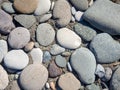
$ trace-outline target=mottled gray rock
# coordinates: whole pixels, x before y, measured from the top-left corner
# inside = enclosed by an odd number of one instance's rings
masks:
[[[71,13],[71,9],[69,3],[65,0],[59,0],[55,2],[55,5],[53,11],[53,17],[57,19],[57,20],[56,24],[60,27],[63,27],[67,25],[67,23],[68,25],[70,21],[72,16]]]
[[[56,56],[55,63],[58,65],[56,66],[62,67],[66,67],[67,63],[66,59],[60,55]]]
[[[43,54],[43,62],[49,62],[52,58],[49,52],[50,51],[44,51]]]
[[[90,50],[86,48],[82,47],[78,49],[71,55],[71,57],[70,62],[72,66],[72,67],[77,73],[81,82],[83,82],[85,84],[89,84],[93,83],[95,79],[95,75],[94,75],[96,67],[96,61],[94,56]]]
[[[36,20],[35,16],[31,15],[19,14],[21,15],[16,15],[14,18],[17,22],[26,28],[30,28],[36,21]]]
[[[53,28],[50,24],[44,23],[43,23],[39,25],[36,32],[36,36],[37,40],[39,43],[40,44],[44,46],[47,46],[51,44],[54,40],[55,36],[55,32]]]
[[[110,90],[119,90],[120,88],[120,66],[114,73],[111,80],[110,85]]]
[[[120,5],[114,3],[109,0],[96,0],[94,4],[84,13],[83,18],[87,21],[92,25],[98,29],[104,32],[106,32],[112,35],[120,35],[120,21],[119,23],[120,15],[119,17],[120,11],[119,13],[120,9]]]
[[[12,3],[8,2],[4,2],[2,5],[3,10],[7,12],[8,13],[15,13],[15,9],[14,11],[12,4],[13,5]]]
[[[94,84],[88,85],[86,86],[87,90],[101,90],[100,86],[93,83]]]
[[[96,58],[97,62],[102,63],[109,63],[114,62],[120,59],[120,52],[119,54],[120,50],[120,46],[119,42],[115,41],[109,34],[105,33],[100,33],[102,34],[98,34],[97,37],[96,35],[90,44],[90,48],[91,50],[94,54]]]
[[[85,25],[83,25],[79,23],[75,24],[73,28],[74,28],[75,32],[84,40],[87,41],[91,41],[96,35],[96,31],[90,27]]]
[[[8,42],[10,46],[10,47],[15,48],[17,49],[22,48],[30,41],[30,31],[29,33],[28,29],[22,27],[18,27],[16,28],[11,32],[10,33],[8,38]]]
[[[20,80],[20,84],[24,90],[41,90],[47,81],[48,77],[48,72],[46,68],[47,67],[45,67],[41,64],[32,64],[28,66],[21,72],[19,80]]]
[[[50,14],[46,14],[42,16],[41,17],[39,21],[40,23],[44,22],[48,20],[52,17],[52,16],[51,12]]]
[[[75,8],[79,10],[84,11],[88,8],[88,0],[70,0],[70,1],[74,6]]]
[[[65,48],[62,47],[56,44],[52,45],[52,46],[50,50],[50,52],[52,55],[56,55],[60,54],[65,51]]]

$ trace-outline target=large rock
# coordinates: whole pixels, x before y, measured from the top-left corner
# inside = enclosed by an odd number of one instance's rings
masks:
[[[102,34],[98,34],[97,37],[96,35],[90,44],[90,48],[91,50],[94,54],[96,58],[97,62],[102,63],[109,63],[114,62],[120,59],[120,52],[119,54],[120,50],[120,46],[119,42],[115,41],[109,34],[105,33],[100,33]]]
[[[71,60],[70,61],[73,68],[77,73],[81,82],[83,82],[85,84],[89,84],[93,83],[95,79],[95,75],[94,75],[96,67],[96,62],[95,58],[93,54],[89,49],[82,47],[78,49],[71,55]]]
[[[67,25],[67,23],[68,25],[70,21],[72,16],[71,13],[71,9],[69,3],[65,0],[59,0],[55,2],[55,5],[53,11],[53,17],[57,19],[57,20],[56,24],[60,27],[63,27]]]
[[[41,64],[32,64],[30,65],[23,70],[21,74],[19,80],[20,78],[20,85],[22,86],[23,90],[42,90],[43,87],[47,81],[48,77],[48,72],[46,68]]]
[[[119,17],[120,11],[119,13],[120,9],[120,5],[114,3],[109,0],[96,0],[94,4],[84,13],[83,18],[87,21],[92,25],[98,29],[104,32],[106,32],[112,35],[120,35],[120,23],[119,19],[120,21],[120,15]]]
[[[88,8],[88,0],[70,0],[70,1],[74,6],[76,9],[84,11],[85,10]]]

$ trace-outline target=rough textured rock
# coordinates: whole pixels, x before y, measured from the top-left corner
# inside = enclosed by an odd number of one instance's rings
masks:
[[[70,21],[72,16],[71,13],[71,9],[69,3],[65,0],[59,0],[55,2],[55,5],[53,11],[53,17],[57,19],[56,25],[57,24],[59,27],[63,27],[67,25]]]
[[[109,0],[96,0],[94,4],[84,13],[83,18],[87,21],[92,25],[98,29],[104,32],[106,32],[112,35],[120,35],[120,21],[119,23],[120,15],[119,17],[120,11],[119,13],[120,9],[120,5],[114,3]]]
[[[120,59],[120,52],[119,54],[120,50],[120,46],[119,42],[115,41],[109,34],[105,33],[100,33],[102,34],[98,34],[97,37],[96,35],[90,44],[90,49],[94,54],[96,58],[97,62],[102,63],[109,63],[114,62]]]

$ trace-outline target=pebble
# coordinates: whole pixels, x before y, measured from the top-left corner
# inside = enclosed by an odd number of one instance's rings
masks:
[[[34,0],[34,3],[33,0],[14,0],[14,1],[13,5],[16,10],[21,13],[29,14],[34,12],[37,7],[38,3],[38,0]],[[29,8],[28,9],[28,7],[29,7]]]
[[[39,25],[36,32],[36,36],[37,40],[39,43],[40,44],[44,46],[47,46],[51,44],[54,40],[55,36],[55,32],[53,28],[50,24],[44,23],[43,23]]]
[[[109,63],[114,62],[120,59],[120,52],[119,54],[120,50],[120,46],[119,42],[115,41],[109,34],[105,33],[100,33],[102,34],[97,34],[97,37],[96,35],[90,44],[90,49],[94,54],[96,58],[97,62],[102,63]]]
[[[95,37],[97,33],[96,32],[93,28],[89,27],[89,26],[78,23],[73,26],[74,30],[82,39],[86,41],[90,41]]]
[[[90,84],[94,82],[95,80],[95,74],[94,76],[96,66],[96,62],[95,58],[93,54],[89,49],[82,47],[80,48],[75,50],[71,56],[70,62],[72,66],[72,67],[77,73],[81,82],[83,82],[85,84]],[[84,67],[84,71],[83,69]]]
[[[51,12],[50,14],[46,14],[41,17],[39,21],[41,23],[45,22],[51,18],[52,16]]]
[[[51,10],[53,10],[55,4],[54,0],[51,4]]]
[[[86,89],[89,90],[101,90],[100,86],[93,83],[94,84],[88,85],[87,84]]]
[[[4,68],[0,65],[0,90],[4,90],[8,85],[9,81],[8,79],[8,75]]]
[[[50,52],[52,55],[56,55],[60,54],[65,51],[65,48],[62,47],[57,44],[53,44],[51,48],[50,47]]]
[[[62,27],[63,27],[69,24],[70,21],[72,16],[71,13],[71,8],[68,2],[69,1],[63,0],[59,0],[55,2],[55,5],[53,11],[53,17],[57,19],[56,24],[57,26]]]
[[[75,19],[72,15],[71,21],[74,22],[75,22]]]
[[[101,78],[105,76],[105,71],[104,67],[100,64],[98,64],[96,68],[95,74],[100,78]]]
[[[2,3],[2,9],[8,13],[12,14],[16,12],[15,11],[13,8],[13,4],[9,2],[6,2]]]
[[[8,51],[8,49],[7,42],[4,40],[0,40],[0,64],[7,53]]]
[[[58,30],[57,33],[57,40],[60,45],[66,48],[70,49],[74,49],[78,48],[81,44],[81,38],[74,32],[67,28],[62,28]]]
[[[41,90],[47,81],[48,77],[48,72],[46,68],[47,67],[45,67],[41,64],[32,64],[28,66],[22,71],[22,73],[20,75],[20,79],[19,77],[20,81],[19,79],[20,83],[20,84],[24,90]]]
[[[50,86],[52,90],[56,90],[55,85],[55,83],[54,82],[50,82]]]
[[[21,90],[20,86],[19,86],[17,81],[12,81],[11,90]]]
[[[68,61],[67,66],[69,71],[72,72],[73,71],[71,66],[69,62]]]
[[[45,85],[48,90],[50,87],[49,83],[47,82]]]
[[[77,11],[76,11],[75,7],[72,7],[71,10],[72,15],[75,15]]]
[[[18,23],[26,28],[30,28],[36,21],[36,20],[35,16],[31,15],[19,14],[20,15],[16,15],[14,18]]]
[[[11,47],[16,49],[23,48],[30,40],[30,31],[29,33],[28,29],[22,27],[18,27],[16,28],[12,31],[10,33],[8,38],[8,42],[10,46]]]
[[[72,54],[68,51],[66,51],[62,53],[62,56],[67,57],[71,55]]]
[[[43,57],[43,53],[41,49],[39,48],[33,48],[30,53],[31,57],[33,61],[33,63],[42,63]]]
[[[43,58],[43,62],[49,62],[52,58],[52,57],[49,52],[50,51],[44,51]]]
[[[55,61],[55,62],[57,65],[58,66],[64,68],[62,67],[66,67],[67,63],[66,59],[60,55],[57,55]]]
[[[110,82],[110,89],[113,90],[119,90],[120,88],[120,79],[119,81],[120,77],[120,67],[113,73],[112,78]]]
[[[88,8],[88,0],[70,0],[70,1],[74,6],[77,10],[84,11]]]
[[[29,58],[26,53],[22,50],[12,50],[8,52],[4,58],[4,63],[7,68],[15,70],[19,70],[23,69],[27,66],[29,62]]]
[[[30,42],[27,44],[26,45],[24,48],[25,51],[28,52],[32,50],[34,46],[34,42],[30,41],[32,42]]]
[[[4,34],[6,34],[10,33],[13,28],[15,28],[15,27],[12,21],[12,17],[8,14],[2,10],[0,10],[0,32]]]
[[[36,15],[42,15],[46,13],[50,10],[51,2],[50,0],[38,0],[37,8],[36,9],[34,13]]]
[[[85,13],[84,12],[83,18],[93,26],[98,29],[104,32],[108,33],[112,35],[120,35],[120,21],[119,23],[120,15],[119,17],[120,12],[118,12],[120,9],[120,5],[114,3],[109,0],[97,0],[90,8],[89,7]]]
[[[89,5],[89,6],[93,5],[94,1],[92,0],[90,0]]]
[[[58,83],[59,87],[63,90],[79,90],[81,85],[80,81],[71,73],[68,73],[61,75],[58,81]]]
[[[75,18],[77,22],[78,20],[78,22],[83,20],[82,16],[83,18],[83,12],[79,11],[78,10],[75,14]]]
[[[57,66],[53,60],[49,65],[48,70],[49,72],[49,76],[53,78],[54,78],[62,74],[62,69],[61,69],[58,67]]]

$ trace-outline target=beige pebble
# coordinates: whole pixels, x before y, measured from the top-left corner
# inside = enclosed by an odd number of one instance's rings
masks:
[[[30,41],[32,42],[30,42],[25,46],[24,50],[27,52],[31,51],[33,48],[35,44],[33,43],[35,42]]]
[[[55,83],[53,82],[51,82],[49,83],[52,90],[56,90],[55,85]]]

